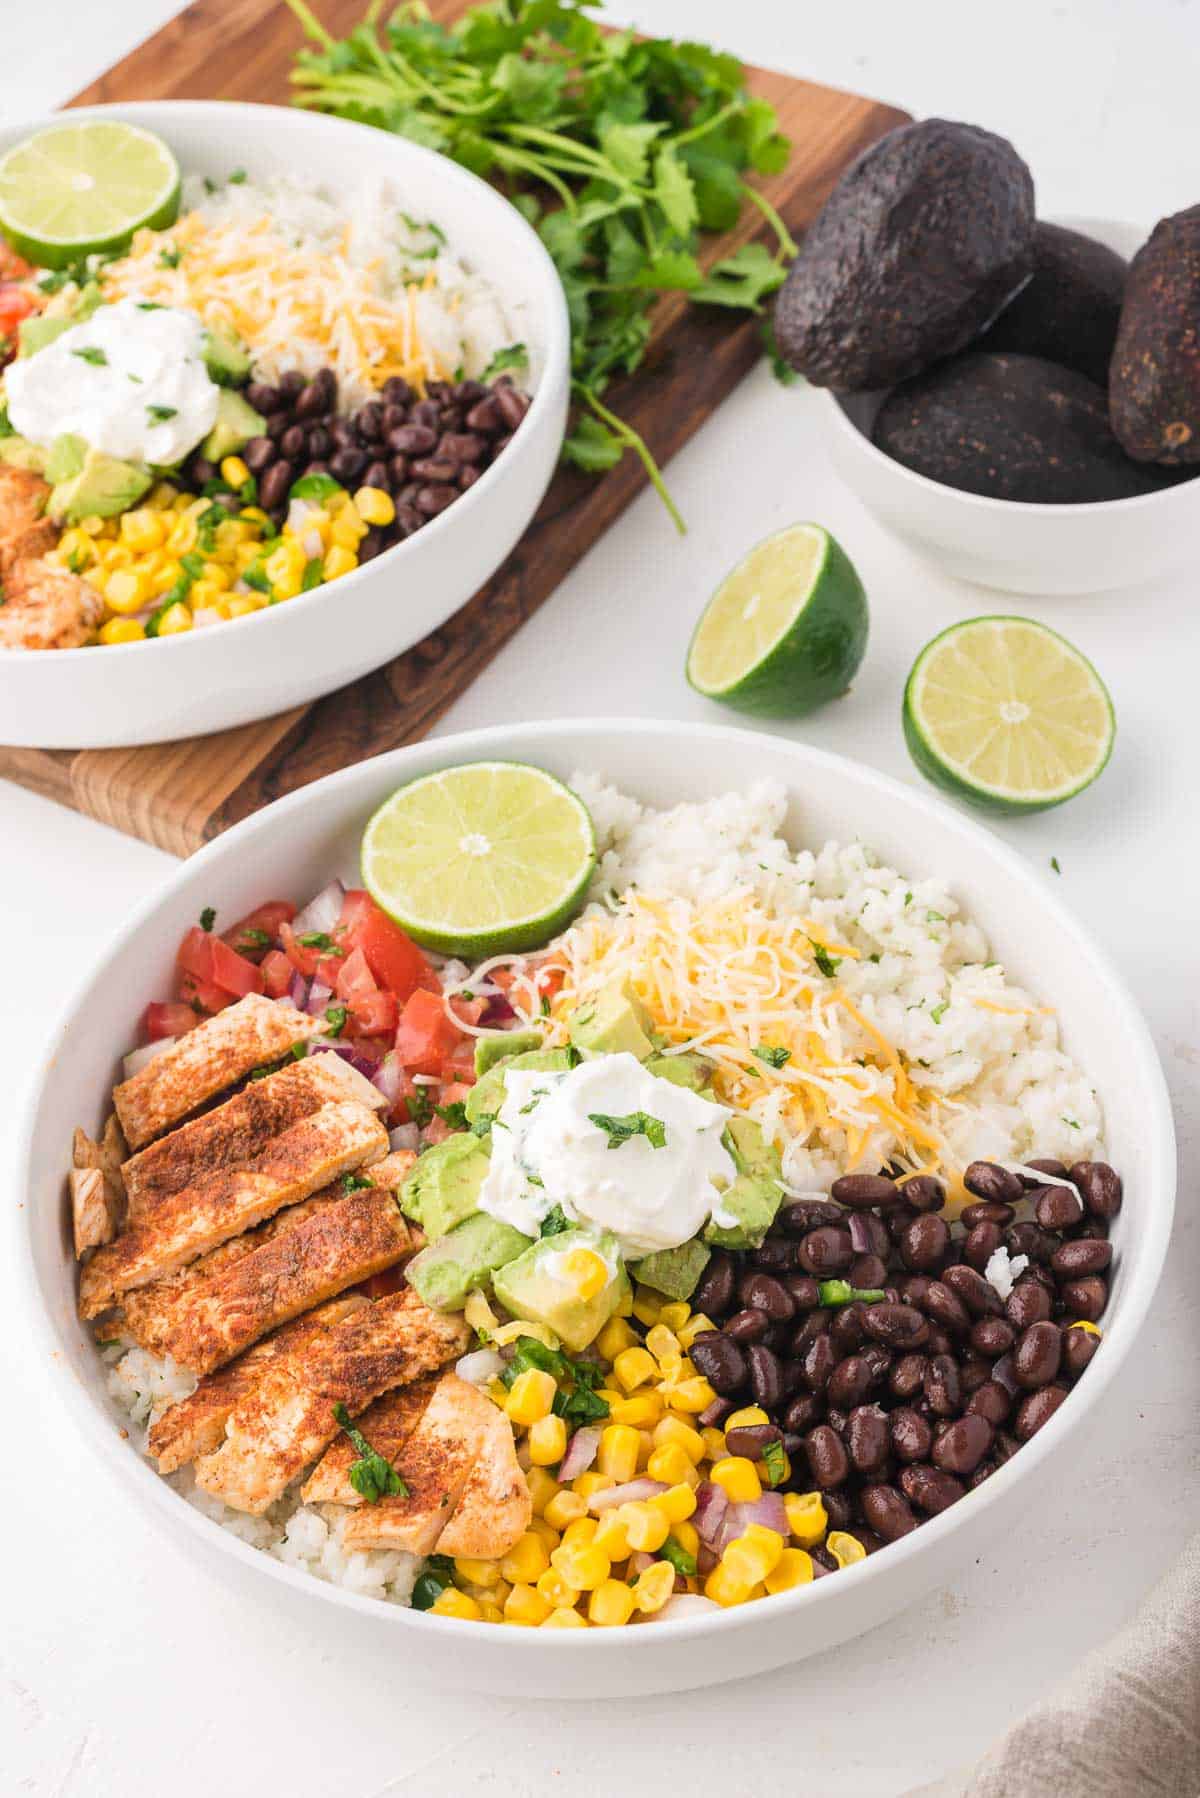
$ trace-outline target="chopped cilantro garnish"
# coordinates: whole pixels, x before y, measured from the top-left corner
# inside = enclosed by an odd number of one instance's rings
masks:
[[[1062,872],[1057,856],[1052,855],[1050,859],[1050,866],[1058,875]]]
[[[319,931],[303,933],[295,939],[300,946],[315,948],[327,954],[344,955],[345,951],[336,943],[328,933]]]
[[[470,1129],[476,1136],[482,1138],[487,1136],[498,1121],[496,1113],[484,1113],[470,1124]]]
[[[214,907],[208,906],[202,909],[199,922],[202,929],[207,932],[211,932],[215,921],[216,911]]]
[[[339,1401],[333,1407],[334,1416],[340,1428],[346,1433],[360,1458],[350,1465],[348,1477],[353,1488],[369,1503],[375,1503],[387,1496],[407,1497],[409,1489],[400,1475],[386,1458],[373,1449],[361,1431],[354,1425],[344,1404]]]
[[[784,1046],[760,1044],[752,1047],[752,1054],[759,1060],[776,1069],[782,1068],[791,1058],[791,1051]]]
[[[356,1173],[348,1173],[342,1176],[342,1189],[347,1193],[370,1188],[373,1183]]]
[[[693,1577],[697,1571],[697,1559],[673,1538],[669,1536],[658,1551],[659,1557],[669,1562],[677,1572],[685,1577]]]
[[[434,1105],[434,1111],[452,1130],[459,1131],[468,1130],[469,1124],[464,1101],[458,1100],[445,1105]]]
[[[927,922],[934,923],[947,921],[946,915],[934,910],[927,910],[926,915]]]
[[[609,1404],[593,1390],[603,1379],[602,1370],[596,1363],[571,1357],[561,1351],[551,1350],[534,1337],[518,1337],[513,1358],[500,1376],[505,1387],[511,1387],[520,1373],[532,1367],[551,1373],[560,1384],[551,1408],[571,1426],[594,1422],[609,1416]]]
[[[72,355],[92,366],[108,366],[108,359],[105,351],[96,345],[71,350]]]
[[[819,970],[824,977],[830,979],[834,978],[842,958],[833,956],[824,945],[813,941],[810,937],[810,943],[813,949],[814,959]]]
[[[327,1026],[326,1034],[334,1038],[340,1037],[348,1020],[348,1011],[346,1005],[336,1004],[326,1007],[324,1015]]]
[[[763,1448],[762,1457],[766,1470],[768,1485],[772,1488],[778,1487],[789,1473],[788,1459],[781,1440],[767,1442]]]
[[[184,251],[176,245],[172,244],[159,251],[159,261],[160,265],[169,269],[177,269],[182,259]]]
[[[241,930],[238,939],[238,948],[266,948],[272,939],[265,930],[257,927],[252,927]]]
[[[233,185],[243,184],[247,178],[245,169],[237,168],[228,175],[227,180],[228,184]]]
[[[489,383],[506,370],[528,367],[528,353],[524,343],[515,343],[497,350],[480,378],[484,383]]]
[[[540,996],[540,1015],[549,1017],[551,1008],[549,997],[544,994]]]
[[[943,1017],[949,1006],[949,1000],[944,1000],[937,1005],[931,1008],[930,1015],[934,1024],[940,1024]]]
[[[634,1113],[618,1116],[600,1113],[588,1114],[588,1120],[609,1135],[608,1150],[615,1150],[635,1137],[644,1136],[655,1150],[666,1146],[666,1127],[663,1121],[640,1110]]]
[[[433,1117],[433,1106],[427,1089],[423,1086],[417,1086],[412,1093],[405,1096],[404,1102],[409,1122],[419,1128],[423,1128]]]
[[[558,1234],[571,1228],[571,1224],[564,1214],[560,1205],[555,1204],[542,1221],[540,1228],[540,1236],[544,1238]]]
[[[155,404],[146,406],[146,412],[152,423],[164,423],[177,416],[177,408]]]

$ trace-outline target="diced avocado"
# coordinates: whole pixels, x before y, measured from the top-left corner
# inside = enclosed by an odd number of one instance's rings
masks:
[[[54,439],[45,455],[44,477],[54,486],[73,479],[82,469],[87,456],[88,446],[84,438],[74,433],[62,433]]]
[[[248,378],[251,368],[251,356],[245,345],[231,333],[225,333],[210,327],[206,334],[203,353],[206,366],[212,379],[224,386],[237,386]]]
[[[73,524],[88,516],[114,516],[132,507],[150,488],[153,477],[146,467],[122,461],[89,448],[80,471],[73,477],[56,485],[51,493],[47,509],[54,521]]]
[[[570,1070],[572,1059],[567,1050],[540,1049],[518,1055],[493,1065],[471,1090],[465,1103],[466,1116],[471,1123],[499,1111],[503,1102],[505,1073],[509,1068],[545,1072]]]
[[[639,1283],[648,1286],[674,1300],[688,1300],[695,1290],[710,1258],[710,1250],[696,1237],[676,1247],[652,1253],[633,1265],[631,1271]]]
[[[630,1293],[629,1281],[619,1257],[617,1239],[606,1232],[572,1229],[541,1239],[494,1274],[493,1287],[497,1300],[515,1317],[545,1324],[573,1352],[583,1351]],[[617,1269],[596,1296],[585,1299],[579,1295],[572,1280],[557,1273],[562,1257],[580,1246],[594,1250]]]
[[[623,983],[613,983],[575,1010],[567,1022],[571,1040],[579,1049],[600,1053],[630,1052],[639,1060],[646,1060],[655,1050],[650,1018],[641,1003]]]
[[[217,416],[212,429],[202,445],[202,456],[213,462],[218,462],[227,456],[235,455],[254,437],[264,433],[266,420],[240,394],[228,388],[222,388],[219,395]]]
[[[98,283],[90,282],[82,286],[70,307],[48,314],[32,314],[22,320],[18,330],[18,354],[20,358],[26,358],[45,348],[67,330],[91,317],[101,302],[102,294]]]
[[[711,1069],[702,1057],[686,1053],[672,1056],[652,1055],[645,1064],[647,1072],[698,1093],[707,1092]]]
[[[488,1281],[496,1269],[521,1257],[531,1239],[504,1223],[478,1211],[462,1221],[446,1235],[423,1248],[406,1266],[406,1278],[425,1303],[435,1309],[445,1311],[462,1310],[471,1292]]]
[[[536,1030],[510,1030],[475,1038],[474,1065],[477,1079],[482,1078],[498,1061],[510,1059],[514,1056],[537,1051],[541,1048],[543,1038]]]
[[[758,1247],[767,1234],[782,1200],[781,1168],[778,1152],[763,1136],[759,1126],[747,1117],[730,1119],[724,1138],[738,1170],[735,1180],[720,1196],[719,1209],[723,1215],[734,1217],[736,1223],[723,1225],[711,1218],[703,1232],[704,1241],[715,1246],[739,1249]]]
[[[399,1197],[401,1211],[420,1225],[431,1242],[442,1237],[478,1208],[479,1195],[489,1167],[490,1149],[486,1142],[469,1132],[451,1136],[422,1153],[402,1184]]]
[[[41,447],[16,434],[0,437],[0,462],[42,474],[45,468],[47,452]]]

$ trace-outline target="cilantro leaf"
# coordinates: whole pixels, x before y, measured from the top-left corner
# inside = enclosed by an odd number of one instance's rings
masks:
[[[560,1205],[555,1204],[543,1219],[540,1228],[540,1236],[544,1238],[558,1234],[571,1228],[571,1224],[564,1214]]]
[[[170,406],[151,404],[146,407],[147,416],[152,423],[164,423],[177,416],[178,409]]]
[[[452,1130],[463,1131],[468,1129],[469,1125],[464,1102],[459,1100],[446,1105],[434,1105],[434,1111]]]
[[[774,1440],[765,1444],[762,1453],[762,1459],[766,1469],[768,1485],[772,1488],[778,1487],[788,1475],[788,1460],[781,1440]]]
[[[752,1047],[751,1053],[761,1061],[770,1066],[777,1069],[783,1067],[791,1058],[791,1051],[784,1046],[760,1044]]]
[[[82,348],[72,349],[71,354],[82,361],[92,366],[103,367],[108,366],[108,358],[106,353],[102,348],[95,346],[88,346]]]
[[[202,909],[199,920],[200,926],[206,932],[212,932],[217,910],[209,905]]]
[[[335,1004],[326,1007],[324,1014],[327,1027],[326,1034],[335,1039],[341,1036],[344,1031],[348,1018],[348,1008],[342,1004]]]
[[[834,978],[842,958],[833,956],[826,947],[810,938],[810,943],[813,950],[814,959],[819,970],[824,977],[830,979]]]
[[[678,237],[685,238],[698,221],[698,210],[693,183],[685,165],[672,147],[667,144],[658,151],[655,160],[654,196],[662,210],[669,226]]]
[[[666,1146],[666,1127],[663,1121],[640,1110],[633,1113],[620,1116],[600,1113],[588,1114],[588,1120],[609,1136],[608,1150],[616,1150],[636,1136],[644,1136],[655,1150]]]
[[[361,1431],[354,1425],[344,1404],[339,1401],[333,1405],[333,1414],[340,1428],[346,1433],[360,1458],[350,1465],[348,1476],[352,1487],[369,1503],[375,1503],[388,1496],[408,1497],[409,1489],[400,1475],[386,1458],[373,1449]]]
[[[511,369],[525,369],[528,364],[528,353],[525,345],[519,342],[497,350],[480,378],[485,384],[491,382],[501,373]]]

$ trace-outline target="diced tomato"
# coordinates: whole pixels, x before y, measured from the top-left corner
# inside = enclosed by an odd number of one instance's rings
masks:
[[[396,1030],[398,1022],[398,1002],[394,994],[375,990],[347,1000],[350,1018],[357,1032],[368,1037],[392,1037]]]
[[[142,1024],[143,1037],[148,1041],[154,1041],[169,1037],[179,1037],[200,1022],[200,1017],[191,1005],[178,1001],[150,1002],[143,1015]]]
[[[181,973],[179,985],[180,998],[204,1015],[214,1015],[234,1002],[233,995],[206,981],[200,980],[190,973]]]
[[[4,345],[4,361],[16,351],[18,340],[18,328],[22,320],[35,310],[35,303],[28,293],[21,287],[7,283],[0,283],[0,338]]]
[[[361,949],[356,947],[340,964],[335,982],[335,990],[339,998],[348,1001],[378,991],[378,984]]]
[[[264,986],[262,974],[256,966],[234,950],[220,937],[195,924],[185,935],[178,954],[179,967],[201,981],[208,982],[239,998],[251,992],[262,993]]]
[[[288,993],[295,971],[287,955],[280,949],[270,949],[264,957],[260,965],[266,995],[279,999]]]
[[[466,1023],[478,1025],[489,1004],[488,997],[473,997],[469,999],[456,994],[447,1001],[454,1016]]]
[[[442,1065],[442,1074],[445,1079],[470,1086],[475,1083],[475,1038],[464,1036],[444,1059]]]
[[[351,947],[361,949],[378,984],[395,995],[402,1005],[418,988],[438,992],[439,984],[435,970],[420,948],[381,910],[364,890],[354,889],[347,892],[337,930],[338,937]]]
[[[283,922],[291,923],[297,909],[288,902],[280,900],[263,903],[243,918],[230,930],[222,933],[222,940],[247,959],[260,963],[270,949],[278,943],[280,926]]]
[[[440,995],[424,989],[417,989],[407,1000],[400,1018],[395,1045],[397,1058],[403,1067],[410,1072],[438,1075],[463,1040],[461,1034],[447,1015]]]
[[[405,1276],[403,1268],[398,1265],[368,1277],[358,1288],[372,1301],[399,1292],[405,1286]]]
[[[344,959],[344,951],[333,952],[319,944],[308,944],[300,942],[289,923],[285,921],[280,924],[279,934],[282,946],[294,968],[306,978],[315,979],[333,990]]]

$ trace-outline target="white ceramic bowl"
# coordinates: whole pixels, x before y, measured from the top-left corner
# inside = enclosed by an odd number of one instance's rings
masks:
[[[276,713],[338,688],[398,654],[446,621],[492,575],[512,550],[544,494],[562,447],[569,393],[569,329],[562,287],[550,257],[525,219],[493,188],[444,156],[382,131],[289,108],[216,102],[171,101],[79,109],[72,117],[112,116],[155,131],[170,144],[183,170],[221,179],[239,164],[254,178],[290,175],[313,179],[337,193],[357,190],[365,181],[384,177],[420,216],[438,220],[456,253],[498,291],[530,353],[535,398],[512,443],[475,486],[408,540],[332,584],[237,621],[154,642],[35,653],[0,650],[0,740],[9,745],[66,748],[135,745],[217,731]],[[0,130],[0,151],[51,121],[44,119]]]
[[[917,474],[880,451],[870,437],[886,392],[837,395],[824,389],[820,395],[821,424],[827,451],[838,472],[873,514],[923,555],[954,575],[990,587],[1018,593],[1053,595],[1078,594],[1140,584],[1194,558],[1200,534],[1200,477],[1158,492],[1122,500],[1076,505],[1045,505],[999,500],[960,491]],[[1082,231],[1130,258],[1149,235],[1147,229],[1125,222],[1092,218],[1061,218],[1053,222]]]
[[[1171,1227],[1175,1165],[1172,1123],[1163,1076],[1147,1030],[1119,975],[1017,854],[936,798],[804,744],[730,729],[625,720],[524,724],[427,742],[365,763],[316,783],[252,818],[189,860],[125,927],[54,1033],[26,1126],[17,1258],[32,1310],[34,1350],[47,1358],[91,1445],[117,1469],[181,1546],[193,1545],[251,1597],[285,1609],[288,1627],[319,1627],[327,1647],[360,1641],[387,1655],[401,1677],[527,1696],[592,1698],[687,1688],[754,1673],[820,1651],[866,1630],[952,1578],[991,1538],[1014,1529],[1054,1476],[1067,1480],[1077,1435],[1098,1422],[1120,1431],[1105,1394],[1141,1328],[1159,1277]],[[360,833],[373,808],[401,782],[436,768],[485,756],[527,759],[566,777],[579,768],[602,771],[624,788],[657,806],[709,796],[769,775],[784,781],[793,795],[787,832],[794,843],[860,836],[902,870],[945,874],[1014,974],[1058,1010],[1067,1046],[1090,1070],[1106,1111],[1110,1154],[1125,1176],[1126,1201],[1113,1233],[1118,1257],[1102,1347],[1078,1389],[1044,1429],[978,1491],[885,1552],[803,1590],[715,1615],[579,1636],[452,1623],[336,1590],[247,1547],[178,1497],[122,1438],[122,1421],[106,1398],[100,1361],[75,1317],[76,1274],[68,1242],[65,1173],[72,1127],[98,1128],[108,1108],[108,1092],[145,1002],[166,989],[179,936],[207,903],[234,917],[267,896],[310,894],[336,872],[354,878]]]

